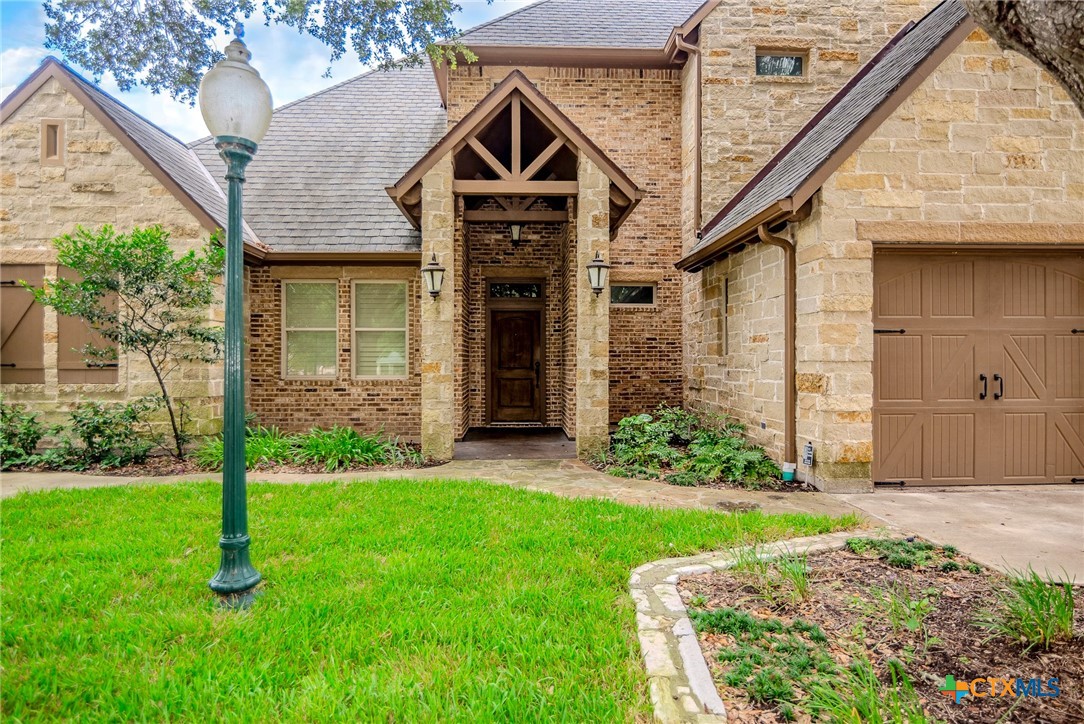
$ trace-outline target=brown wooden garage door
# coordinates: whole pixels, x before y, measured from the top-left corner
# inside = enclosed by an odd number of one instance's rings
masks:
[[[875,257],[874,449],[874,480],[933,485],[1034,483],[1084,481],[1084,253],[1031,253],[942,254],[879,252]]]

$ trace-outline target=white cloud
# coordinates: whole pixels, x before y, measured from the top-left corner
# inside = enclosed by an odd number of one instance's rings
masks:
[[[6,49],[0,54],[0,98],[5,98],[29,75],[35,70],[48,53],[42,46],[24,46]]]

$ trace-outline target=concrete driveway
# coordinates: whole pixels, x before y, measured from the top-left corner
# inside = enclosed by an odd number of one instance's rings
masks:
[[[1079,585],[1084,585],[1084,485],[1052,485],[1048,486],[993,486],[877,491],[871,494],[851,494],[837,496],[874,518],[941,544],[954,545],[963,553],[981,564],[1003,570],[1023,570],[1029,565],[1036,571],[1061,579],[1066,574]]]

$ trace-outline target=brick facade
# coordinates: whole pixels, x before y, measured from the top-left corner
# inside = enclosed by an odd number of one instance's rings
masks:
[[[43,265],[46,279],[57,278],[56,252],[50,240],[73,231],[78,224],[93,230],[110,223],[120,232],[159,224],[169,231],[174,248],[180,253],[206,244],[208,233],[193,216],[90,112],[55,79],[50,79],[2,124],[3,169],[0,178],[0,248],[3,263]],[[117,384],[60,384],[57,373],[57,314],[46,308],[44,330],[45,384],[4,384],[1,391],[7,400],[28,403],[50,423],[67,421],[65,413],[82,400],[119,401],[161,393],[151,370],[139,357],[123,355],[119,358]],[[187,364],[169,378],[172,394],[186,402],[197,434],[210,434],[221,427],[222,366]],[[63,156],[60,161],[42,162],[42,119],[55,120],[63,125]],[[209,311],[212,320],[222,320],[221,306]]]
[[[610,246],[611,282],[640,282],[657,284],[657,304],[651,310],[612,309],[610,315],[610,422],[650,409],[662,402],[680,405],[682,394],[682,328],[680,303],[682,276],[673,266],[681,252],[681,73],[677,70],[653,70],[523,67],[518,68],[645,192],[645,197],[623,225]],[[510,67],[463,65],[449,74],[448,119],[451,127],[514,69]],[[485,359],[475,357],[470,364],[483,365]]]
[[[248,343],[248,407],[259,423],[299,432],[315,427],[347,426],[366,433],[382,429],[389,434],[417,441],[421,428],[420,395],[419,308],[422,283],[417,267],[390,267],[318,265],[314,266],[249,267],[246,294],[249,306]],[[408,282],[408,376],[404,379],[354,379],[352,363],[352,285],[354,281],[399,279]],[[336,279],[338,292],[338,361],[336,379],[283,379],[283,281]]]

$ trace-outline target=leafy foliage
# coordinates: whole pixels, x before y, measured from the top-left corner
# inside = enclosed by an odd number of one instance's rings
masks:
[[[100,361],[115,360],[117,352],[137,354],[149,363],[160,389],[173,433],[173,453],[183,458],[188,439],[184,409],[170,395],[167,379],[183,362],[213,363],[221,357],[224,330],[208,323],[208,309],[215,299],[216,281],[224,267],[224,251],[214,238],[204,249],[176,255],[171,247],[169,233],[159,225],[122,234],[107,225],[95,232],[82,228],[53,240],[58,253],[58,263],[73,270],[78,278],[49,280],[40,288],[31,290],[39,303],[54,308],[58,313],[83,319],[115,348],[84,348],[84,355]]]
[[[976,623],[990,633],[992,637],[1002,636],[1022,642],[1026,651],[1039,646],[1046,650],[1057,640],[1069,640],[1073,638],[1074,598],[1073,583],[1069,581],[1046,582],[1030,567],[1024,572],[1014,572],[1008,580],[1007,584],[997,592],[997,602],[994,608],[981,614]]]
[[[914,538],[900,539],[878,538],[853,538],[846,541],[846,546],[851,552],[862,555],[871,553],[892,566],[907,569],[919,568],[927,565],[932,562],[933,555],[937,547],[930,543]],[[955,548],[951,555],[955,556]]]
[[[224,55],[215,48],[216,36],[222,31],[232,31],[237,20],[250,17],[258,9],[255,0],[202,0],[190,4],[165,0],[46,0],[46,47],[59,50],[65,57],[93,73],[97,82],[106,72],[112,74],[123,92],[141,84],[155,93],[165,93],[182,102],[195,103],[201,76]],[[447,62],[454,67],[458,56],[471,61],[477,58],[459,42],[439,47],[437,41],[458,35],[450,17],[461,8],[455,0],[265,0],[258,6],[267,25],[284,25],[316,39],[328,46],[332,63],[352,51],[363,64],[394,65],[396,56],[405,56],[408,63],[418,63],[427,55],[435,62]]]
[[[364,436],[351,428],[337,427],[326,430],[314,429],[304,434],[288,434],[276,427],[255,425],[246,428],[246,465],[249,470],[268,465],[291,464],[314,464],[323,466],[328,472],[357,467],[370,467],[380,465],[424,464],[424,458],[419,451],[402,443],[396,438],[388,438],[379,432]],[[223,464],[224,446],[223,436],[219,435],[207,441],[194,452],[195,460],[204,468],[220,470]]]
[[[24,463],[33,456],[39,442],[45,434],[45,428],[38,420],[36,414],[28,412],[24,405],[10,404],[0,399],[0,469],[5,470]]]
[[[96,464],[108,469],[143,462],[157,443],[150,430],[146,417],[161,406],[161,401],[156,398],[141,398],[124,403],[81,402],[72,412],[70,427],[56,427],[51,433],[58,436],[58,446],[44,452],[37,462],[49,467],[70,470],[83,470]]]
[[[608,472],[621,477],[640,478],[661,478],[674,485],[691,486],[723,480],[755,486],[760,482],[781,475],[778,466],[757,446],[751,444],[743,437],[744,426],[725,416],[702,416],[679,408],[662,405],[652,414],[640,414],[622,419],[613,437],[611,453],[606,460]]]
[[[821,628],[798,617],[788,623],[774,617],[762,618],[736,608],[722,608],[709,611],[689,611],[696,631],[727,635],[733,639],[734,644],[725,648],[718,654],[719,661],[727,665],[722,680],[725,685],[744,690],[751,701],[775,707],[786,721],[794,718],[793,704],[800,699],[795,687],[806,690],[819,681],[832,681],[837,674],[837,667],[828,650],[826,636]]]

